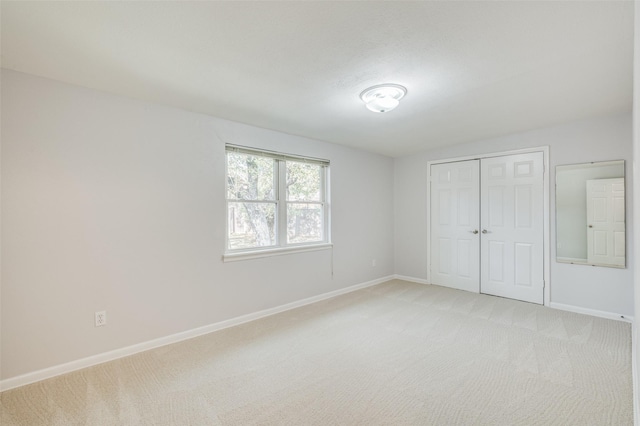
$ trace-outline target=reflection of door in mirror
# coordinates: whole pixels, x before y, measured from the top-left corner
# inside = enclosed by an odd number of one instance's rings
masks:
[[[556,166],[556,261],[562,263],[623,268],[625,267],[625,164],[623,160],[622,160]]]
[[[625,243],[624,178],[615,178],[611,179],[599,179],[587,180],[586,184],[587,196],[587,255],[589,264],[605,264],[621,266],[625,266]]]

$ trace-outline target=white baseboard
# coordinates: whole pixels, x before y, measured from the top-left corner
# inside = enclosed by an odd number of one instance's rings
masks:
[[[62,364],[10,378],[0,381],[0,392],[15,388],[64,374],[138,353],[148,350],[182,341],[252,321],[341,295],[372,286],[394,279],[395,275],[391,275],[366,282],[275,307],[249,314],[244,315],[208,325],[152,340]]]
[[[395,274],[393,277],[395,279],[411,282],[422,284],[426,284],[429,285],[430,283],[425,279],[418,278],[407,276]]]
[[[603,318],[616,320],[633,323],[635,317],[620,314],[586,308],[563,304],[554,302],[549,302],[548,307],[561,310],[594,316]]]

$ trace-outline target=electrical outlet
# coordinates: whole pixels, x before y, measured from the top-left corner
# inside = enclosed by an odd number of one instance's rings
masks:
[[[96,311],[95,314],[95,326],[98,327],[106,325],[107,320],[106,315],[106,311]]]
[[[377,263],[376,259],[372,259],[372,267],[376,267]]]

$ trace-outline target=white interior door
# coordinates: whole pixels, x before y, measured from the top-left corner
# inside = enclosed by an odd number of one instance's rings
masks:
[[[479,160],[465,161],[432,165],[430,169],[431,183],[431,235],[430,242],[431,264],[431,282],[435,284],[479,293],[479,235]]]
[[[544,229],[543,206],[543,190],[544,158],[542,152],[495,157],[482,159],[481,168],[481,292],[504,297],[542,304],[544,299],[543,262],[544,254],[543,239]]]
[[[587,226],[588,264],[605,264],[621,266],[625,266],[625,203],[624,178],[613,178],[609,179],[587,180]]]

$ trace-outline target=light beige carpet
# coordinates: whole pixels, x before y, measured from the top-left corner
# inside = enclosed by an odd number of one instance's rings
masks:
[[[554,310],[531,304],[433,286],[393,281],[247,324],[2,393],[1,398],[1,425],[453,425],[632,425],[632,402],[630,324]]]

